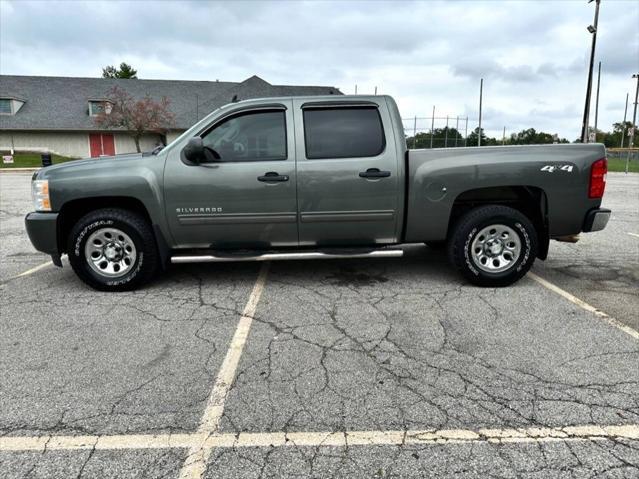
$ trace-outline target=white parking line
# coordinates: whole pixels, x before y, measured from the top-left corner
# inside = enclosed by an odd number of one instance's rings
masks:
[[[639,238],[639,234],[633,233],[628,232],[627,234],[631,236]]]
[[[582,300],[552,283],[540,277],[534,273],[528,271],[528,276],[546,288],[556,293],[585,310],[590,312],[629,335],[635,339],[639,340],[639,332],[613,318],[604,312],[594,307]]]
[[[218,431],[220,419],[223,413],[225,401],[236,374],[237,367],[251,327],[256,308],[262,294],[266,280],[269,262],[263,264],[255,284],[243,312],[223,363],[216,379],[214,386],[210,395],[197,432],[202,439],[199,443],[191,447],[179,475],[180,479],[193,478],[201,478],[205,472],[207,463],[212,451],[212,447],[207,445],[206,438]]]
[[[48,261],[46,262],[21,273],[17,275],[10,279],[12,279],[27,276],[53,264],[53,262],[52,261]]]
[[[0,437],[0,451],[92,450],[159,449],[196,448],[210,451],[215,448],[274,447],[343,447],[380,445],[393,446],[408,444],[456,444],[485,442],[496,443],[529,443],[533,442],[613,440],[626,439],[639,440],[639,424],[601,426],[592,424],[557,428],[539,427],[517,428],[487,428],[475,430],[452,429],[440,430],[312,432],[232,433],[217,434],[199,433],[185,434],[84,436]]]

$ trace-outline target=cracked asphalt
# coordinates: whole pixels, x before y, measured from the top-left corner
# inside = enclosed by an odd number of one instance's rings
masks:
[[[469,287],[453,272],[440,252],[412,244],[401,259],[273,262],[220,420],[219,433],[245,433],[509,429],[539,427],[639,425],[639,341],[527,277],[506,290]],[[15,276],[47,261],[47,257],[33,250],[24,230],[23,217],[31,208],[28,174],[0,174],[0,439],[55,435],[75,437],[87,435],[190,434],[197,431],[206,404],[261,266],[247,263],[177,266],[144,290],[119,294],[97,293],[82,284],[67,265],[62,269],[49,266],[24,277]],[[616,437],[497,443],[482,441],[387,445],[295,446],[277,447],[262,444],[214,448],[203,477],[246,478],[273,477],[416,477],[639,478],[639,440]],[[534,272],[634,329],[639,329],[639,246],[639,228],[639,175],[609,174],[604,205],[614,210],[612,220],[604,232],[583,235],[579,244],[552,243],[549,260],[535,264]],[[0,478],[177,478],[189,451],[179,447],[26,451],[2,449],[0,441]]]

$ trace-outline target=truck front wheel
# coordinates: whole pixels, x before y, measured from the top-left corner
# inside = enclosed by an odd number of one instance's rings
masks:
[[[67,249],[69,261],[76,274],[86,283],[97,290],[108,291],[122,291],[134,289],[151,280],[158,267],[159,257],[153,233],[148,221],[138,214],[124,209],[109,208],[96,210],[85,215],[74,225],[68,238]]]
[[[535,228],[528,218],[513,208],[497,205],[489,205],[476,208],[463,215],[455,226],[448,243],[448,253],[451,263],[473,284],[489,287],[500,287],[510,285],[524,276],[531,267],[537,254],[538,241]]]

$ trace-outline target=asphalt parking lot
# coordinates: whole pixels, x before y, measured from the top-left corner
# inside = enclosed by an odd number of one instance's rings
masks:
[[[507,289],[481,289],[467,285],[451,270],[442,254],[420,245],[407,246],[403,259],[309,261],[176,266],[145,290],[119,294],[97,293],[79,281],[68,266],[58,269],[32,248],[24,231],[23,217],[31,208],[28,174],[0,173],[0,478],[29,477],[164,477],[168,478],[347,477],[377,478],[396,477],[639,477],[639,175],[609,174],[604,204],[615,212],[606,231],[583,236],[579,244],[552,244],[549,259],[534,266],[534,274]]]

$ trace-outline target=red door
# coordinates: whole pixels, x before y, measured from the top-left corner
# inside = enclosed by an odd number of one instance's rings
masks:
[[[91,157],[108,156],[115,155],[114,137],[113,134],[99,133],[91,133],[89,135],[90,153]]]
[[[89,134],[90,152],[90,157],[96,157],[100,156],[102,152],[101,141],[101,134],[97,133],[98,134],[93,133]]]

